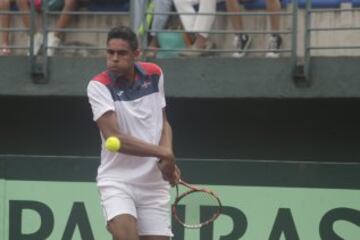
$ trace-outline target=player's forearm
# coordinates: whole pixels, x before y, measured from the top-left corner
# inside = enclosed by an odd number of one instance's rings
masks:
[[[122,147],[121,145],[120,152],[122,153],[137,156],[147,157],[146,156],[152,157],[156,157],[160,159],[167,159],[172,157],[172,151],[168,150],[166,147],[148,143],[139,139],[138,139],[126,134],[121,134],[118,136],[121,141]]]
[[[122,153],[136,156],[149,157],[156,157],[160,159],[174,159],[173,155],[172,150],[167,147],[149,143],[128,134],[123,133],[119,128],[117,124],[116,114],[112,111],[110,111],[102,115],[97,121],[98,126],[104,138],[106,139],[111,136],[114,136],[119,138],[121,142],[121,147],[119,151]]]
[[[172,151],[173,151],[172,144],[173,135],[172,134],[172,129],[168,121],[165,121],[164,124],[161,136],[159,143],[160,146],[163,146],[168,148]]]

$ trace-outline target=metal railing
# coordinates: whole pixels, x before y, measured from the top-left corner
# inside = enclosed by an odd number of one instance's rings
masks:
[[[1,11],[0,14],[4,15],[7,14],[13,16],[30,15],[30,28],[16,27],[0,28],[0,32],[19,33],[26,33],[28,36],[28,40],[26,45],[15,45],[13,44],[5,47],[7,48],[14,50],[26,50],[30,63],[31,71],[34,81],[38,83],[43,82],[47,82],[48,76],[48,64],[49,64],[47,52],[48,49],[53,49],[57,50],[66,49],[72,49],[77,50],[81,49],[102,50],[106,48],[99,46],[64,46],[50,47],[48,44],[48,32],[69,33],[80,33],[106,34],[109,29],[93,28],[88,29],[82,28],[55,28],[50,26],[49,19],[54,16],[58,17],[59,15],[64,14],[79,16],[89,15],[94,16],[129,16],[130,12],[119,12],[121,11],[111,12],[107,11],[105,12],[83,11],[50,11],[48,7],[48,1],[42,1],[41,18],[43,24],[41,30],[43,38],[42,41],[42,54],[39,56],[34,55],[34,35],[36,32],[36,19],[37,15],[35,7],[34,1],[29,1],[30,5],[30,11]],[[0,47],[4,47],[1,43]]]
[[[233,13],[220,12],[212,13],[196,13],[196,15],[214,15],[219,17],[222,16],[228,17],[229,16],[240,16],[244,17],[259,16],[269,16],[273,15],[284,16],[292,16],[292,26],[291,30],[268,31],[269,30],[246,30],[242,31],[228,30],[217,30],[201,31],[202,33],[215,34],[225,35],[232,34],[253,34],[257,35],[276,34],[291,35],[291,43],[290,48],[286,49],[280,49],[275,52],[287,53],[291,53],[291,58],[296,58],[297,40],[297,4],[293,4],[292,12],[278,11],[280,12],[269,12],[257,11]],[[168,16],[177,15],[177,16],[184,15],[194,15],[193,13],[179,12],[170,12],[156,13],[144,11],[142,19],[144,19],[143,24],[146,27],[145,30],[146,33],[188,33],[193,34],[197,33],[196,31],[176,30],[155,30],[149,29],[146,23],[146,15],[150,14],[155,15],[170,15]],[[236,49],[226,49],[222,48],[209,50],[197,49],[180,49],[172,48],[164,49],[160,48],[156,51],[173,51],[177,52],[181,51],[194,52],[202,52],[223,53],[227,53],[236,51]],[[248,49],[243,51],[246,53],[262,53],[269,52],[269,49]],[[144,51],[153,51],[148,46],[147,38],[143,37],[141,42],[141,46]],[[298,0],[293,0],[296,2]]]
[[[210,30],[205,33],[214,35],[243,34],[263,35],[270,34],[275,34],[290,35],[291,42],[288,48],[279,49],[278,52],[283,53],[289,53],[294,67],[295,75],[303,79],[310,79],[311,51],[314,50],[345,49],[360,49],[360,46],[311,46],[311,34],[316,32],[347,31],[360,30],[360,26],[348,27],[336,27],[328,28],[311,26],[312,14],[319,14],[327,12],[339,12],[360,10],[360,9],[311,9],[312,0],[307,0],[306,3],[304,23],[305,25],[304,42],[302,43],[304,47],[304,56],[302,64],[298,60],[297,48],[298,34],[298,0],[293,0],[290,10],[270,13],[262,11],[253,11],[237,13],[219,12],[211,13],[219,17],[226,17],[236,15],[244,17],[265,16],[278,15],[284,17],[291,17],[291,26],[290,30],[282,29],[278,31],[260,30],[246,30],[242,31],[226,30]],[[69,28],[61,29],[49,26],[49,18],[63,14],[78,16],[84,16],[88,15],[97,16],[128,16],[131,24],[134,14],[133,1],[131,1],[130,12],[110,12],[76,11],[67,12],[61,11],[49,11],[47,1],[43,1],[42,11],[43,29],[43,50],[41,56],[34,56],[33,52],[34,46],[35,23],[36,13],[33,1],[30,1],[30,12],[12,11],[4,11],[0,14],[20,15],[19,16],[26,14],[30,15],[31,23],[29,28],[14,27],[10,28],[0,28],[0,32],[26,32],[29,36],[29,45],[24,45],[20,46],[14,45],[9,46],[10,49],[17,49],[28,50],[29,59],[33,75],[42,79],[47,79],[48,73],[48,58],[47,51],[50,47],[59,50],[79,50],[83,49],[88,50],[105,50],[105,46],[98,45],[96,46],[66,46],[48,47],[47,33],[51,32],[74,33],[82,34],[86,33],[95,34],[106,34],[109,29],[97,28]],[[151,30],[146,23],[146,17],[148,14],[179,15],[189,15],[189,13],[177,12],[171,12],[155,13],[147,11],[144,7],[143,16],[144,36],[153,33],[196,33],[195,31],[175,30],[163,29],[165,30]],[[236,49],[222,48],[207,50],[205,51],[215,54],[230,53],[236,51]],[[141,49],[146,52],[152,50],[148,46],[147,37],[141,37]],[[173,48],[168,49],[159,48],[157,51],[204,51],[206,50],[182,49]],[[268,49],[256,48],[258,49],[248,49],[243,52],[247,53],[261,53],[268,52]],[[199,15],[209,15],[210,13],[195,13]]]
[[[0,33],[8,32],[11,33],[25,32],[29,32],[30,30],[29,28],[25,28],[13,27],[15,28],[10,27],[6,28],[1,28],[0,26]],[[30,12],[26,12],[16,11],[18,12],[10,11],[1,11],[0,14],[3,15],[8,15],[18,17],[16,16],[28,15],[29,13]],[[26,45],[17,46],[11,45],[5,47],[7,47],[10,49],[27,49],[30,47]]]
[[[102,47],[93,47],[73,46],[61,47],[63,46],[55,47],[49,47],[48,44],[47,33],[53,31],[67,33],[92,33],[96,34],[100,33],[105,34],[109,29],[92,28],[90,29],[76,28],[66,28],[62,29],[50,27],[49,24],[49,18],[52,16],[58,16],[61,14],[65,14],[77,16],[91,15],[106,16],[130,15],[130,17],[135,13],[131,12],[127,13],[121,12],[97,12],[75,11],[70,12],[56,11],[48,11],[48,1],[43,1],[42,15],[43,25],[43,57],[47,59],[46,50],[50,48],[61,49],[84,49],[102,50],[106,48]],[[230,34],[241,33],[261,35],[275,33],[287,35],[291,35],[292,43],[290,48],[278,50],[281,52],[291,52],[293,57],[296,53],[296,35],[297,13],[297,7],[293,6],[293,12],[276,12],[272,13],[262,12],[254,12],[230,13],[216,12],[215,16],[228,16],[237,15],[246,17],[249,16],[268,16],[273,15],[288,16],[292,16],[293,26],[292,31],[284,30],[277,31],[257,30],[238,31],[222,30],[211,30],[206,33],[223,35]],[[33,1],[31,1],[31,12],[16,12],[10,11],[2,12],[2,14],[10,14],[14,15],[29,14],[31,17],[31,25],[30,29],[22,28],[0,28],[0,31],[17,32],[28,32],[30,41],[29,46],[10,46],[10,48],[17,49],[25,49],[29,48],[29,54],[32,58],[33,40],[33,35],[35,32],[35,7]],[[186,33],[197,33],[183,30],[160,30],[156,31],[146,28],[145,29],[146,33],[156,32],[157,33],[175,32]],[[235,49],[215,49],[211,51],[216,53],[233,52]],[[188,14],[190,13],[172,12],[166,12],[160,14],[173,15]],[[148,51],[146,37],[145,40],[141,42],[143,51]],[[246,52],[267,52],[267,49],[253,49],[251,50],[246,50]],[[180,49],[159,49],[159,51],[176,51]],[[143,20],[146,21],[146,14],[155,14],[151,12],[146,12],[145,8]],[[200,15],[206,15],[206,13],[196,13]],[[147,25],[144,21],[144,26],[148,26]]]
[[[305,17],[305,23],[304,46],[304,62],[302,67],[303,75],[303,79],[306,83],[304,84],[309,87],[311,83],[310,81],[311,77],[311,56],[312,58],[311,50],[325,50],[344,49],[342,50],[349,49],[360,49],[360,45],[354,46],[341,45],[323,46],[314,46],[311,44],[312,34],[318,32],[341,31],[345,31],[360,30],[360,26],[348,27],[313,27],[311,23],[313,14],[318,14],[330,12],[338,12],[336,13],[344,12],[348,12],[359,11],[360,8],[342,9],[312,9],[312,0],[306,0]]]

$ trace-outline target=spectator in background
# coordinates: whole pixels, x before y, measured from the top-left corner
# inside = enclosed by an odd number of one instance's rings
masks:
[[[184,50],[180,55],[183,56],[200,56],[209,54],[210,53],[205,51],[215,48],[215,44],[208,39],[209,35],[208,33],[210,30],[215,19],[216,7],[216,0],[174,0],[175,7],[180,14],[180,16],[185,31],[192,31],[196,32],[195,41],[189,49],[195,51],[188,51]],[[199,3],[199,10],[197,15],[194,5]],[[193,15],[188,15],[189,12]],[[207,15],[201,15],[205,13]],[[182,13],[188,13],[186,14],[181,14]]]
[[[145,37],[149,37],[144,35],[145,31],[144,22],[147,26],[146,25],[146,29],[150,28],[150,30],[158,31],[164,29],[168,20],[169,16],[166,14],[161,14],[163,13],[170,12],[172,8],[173,4],[173,0],[139,0],[134,2],[134,11],[133,26],[136,31],[138,38]],[[150,32],[150,41],[148,45],[149,50],[145,53],[147,57],[155,57],[156,54],[156,50],[159,46],[157,38],[157,32]],[[152,12],[146,14],[146,21],[144,21],[144,12]]]
[[[12,54],[11,53],[11,49],[8,47],[10,46],[9,41],[9,32],[4,31],[4,32],[1,33],[2,37],[2,43],[1,45],[2,47],[0,55],[4,56]],[[10,27],[10,18],[11,18],[9,14],[1,14],[0,17],[1,28],[5,29]],[[10,9],[10,0],[0,0],[0,11],[9,11]]]
[[[138,38],[144,36],[144,13],[146,8],[147,12],[151,12],[154,14],[147,14],[146,24],[150,26],[150,30],[158,31],[164,29],[168,21],[169,15],[161,13],[166,13],[171,11],[173,4],[172,0],[158,0],[148,1],[148,5],[146,7],[146,1],[142,0],[134,2],[135,10],[134,23],[134,27],[137,31]],[[147,57],[156,57],[156,50],[159,46],[156,32],[150,32],[150,41],[148,45],[149,51],[145,53]]]
[[[49,11],[57,11],[62,10],[63,12],[68,11],[74,11],[76,7],[76,0],[48,0],[48,7]],[[49,32],[47,36],[47,41],[48,45],[47,56],[53,56],[55,52],[55,48],[59,46],[60,42],[61,32]],[[71,20],[71,15],[66,14],[62,13],[59,17],[56,22],[55,28],[60,29],[64,28],[68,26]],[[37,31],[34,35],[34,45],[33,54],[36,55],[38,54],[43,42],[43,34]],[[17,4],[20,11],[26,12],[30,12],[29,0],[17,0]],[[30,15],[25,13],[22,17],[25,28],[30,28]],[[3,29],[4,28],[9,28],[10,24],[10,16],[2,16],[5,20],[1,19]],[[1,10],[9,10],[10,8],[9,0],[0,0],[1,4],[0,5]],[[9,33],[5,32],[3,35],[3,46],[9,46]],[[33,0],[37,11],[41,11],[42,0]],[[10,51],[7,52],[10,53]]]
[[[250,47],[251,43],[251,36],[247,34],[236,34],[233,42],[234,46],[239,50],[233,54],[233,57],[241,57],[245,56],[246,52],[245,51]],[[272,57],[274,58],[279,57],[280,53],[277,51],[281,48],[282,40],[280,34],[276,33],[272,33],[269,39],[268,48],[269,52],[266,53],[266,57]],[[276,12],[280,12],[281,8],[280,0],[266,0],[266,8],[269,13]],[[230,20],[235,30],[239,31],[243,30],[243,24],[242,17],[238,15],[233,15],[235,16],[230,16]],[[238,0],[226,0],[227,12],[241,12]],[[280,25],[280,15],[270,15],[270,23],[272,31],[279,31]]]
[[[163,58],[170,58],[177,57],[182,50],[191,45],[189,37],[185,32],[176,32],[179,30],[183,30],[180,18],[177,14],[172,14],[168,19],[166,24],[164,28],[171,31],[161,32],[156,35],[157,43],[158,45],[156,57]]]
[[[173,2],[172,0],[153,0],[154,4],[154,13],[153,20],[151,26],[151,30],[157,31],[162,30],[164,29],[168,21],[169,17],[169,15],[163,14],[160,13],[170,12],[172,8]],[[154,32],[150,33],[151,38],[148,47],[151,49],[155,49],[159,47],[159,43],[157,37],[158,33]],[[151,51],[149,57],[150,57],[155,55],[155,51]]]
[[[132,26],[134,30],[134,31],[138,36],[143,33],[143,28],[142,24],[144,23],[144,13],[148,10],[148,6],[152,3],[151,2],[150,0],[137,0],[133,2],[133,7],[134,15],[132,21]]]

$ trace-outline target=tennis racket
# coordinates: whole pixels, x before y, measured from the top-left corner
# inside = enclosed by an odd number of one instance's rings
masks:
[[[172,208],[172,212],[174,217],[180,224],[186,228],[190,228],[195,229],[200,228],[216,220],[222,211],[222,205],[220,200],[218,196],[212,191],[208,189],[202,188],[197,187],[187,183],[180,179],[176,187],[177,195]]]

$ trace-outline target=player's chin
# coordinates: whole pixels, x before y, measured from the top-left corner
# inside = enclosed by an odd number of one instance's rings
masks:
[[[112,65],[111,65],[107,67],[108,70],[116,74],[122,73],[122,69],[116,66]]]

